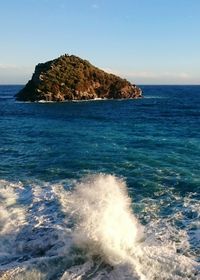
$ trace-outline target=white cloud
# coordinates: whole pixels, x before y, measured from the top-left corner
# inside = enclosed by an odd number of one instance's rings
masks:
[[[169,83],[190,83],[190,80],[192,80],[192,78],[190,74],[186,72],[160,72],[142,71],[136,72],[138,71],[134,72],[126,73],[122,74],[122,75],[132,79],[139,80],[141,83],[143,79],[144,81],[144,82]]]
[[[0,69],[4,70],[13,69],[17,69],[20,68],[16,65],[8,64],[0,64]]]
[[[148,78],[156,78],[160,79],[161,78],[170,78],[189,79],[190,77],[190,75],[188,73],[184,72],[160,72],[142,71],[138,71],[134,72],[129,72],[122,74],[130,77]]]
[[[200,84],[200,76],[190,73],[182,71],[181,72],[175,71],[165,71],[161,72],[155,71],[131,71],[127,72],[111,68],[102,68],[105,72],[114,74],[121,77],[125,78],[130,81],[137,84]],[[15,84],[19,83],[23,84],[27,82],[31,77],[34,70],[34,66],[22,66],[11,64],[0,64],[0,84]]]
[[[119,71],[111,68],[101,68],[102,70],[108,73],[116,75],[120,75],[123,74]]]
[[[168,83],[166,84],[181,83],[185,84],[194,83],[199,83],[199,78],[192,75],[187,72],[163,71],[165,72],[149,71],[135,71],[125,72],[114,69],[108,68],[106,68],[102,69],[106,72],[114,74],[129,79],[127,80],[131,80],[135,83],[151,83],[149,84],[156,83],[164,83],[162,84]]]
[[[34,70],[34,67],[30,66],[20,66],[12,64],[0,64],[0,84],[16,84],[21,83],[23,84],[27,82],[31,77]]]

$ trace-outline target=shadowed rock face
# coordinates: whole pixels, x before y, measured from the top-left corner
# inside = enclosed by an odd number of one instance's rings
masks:
[[[38,64],[35,68],[35,71],[32,78],[16,96],[16,100],[23,101],[38,101],[42,100],[47,101],[82,100],[94,99],[98,98],[107,99],[120,99],[137,98],[142,97],[142,90],[126,80],[111,74],[109,74],[93,66],[87,61],[73,55],[64,55],[56,59],[43,63]]]

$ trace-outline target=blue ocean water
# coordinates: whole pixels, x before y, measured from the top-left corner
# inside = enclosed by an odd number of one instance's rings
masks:
[[[0,232],[1,236],[0,247],[0,269],[3,279],[21,279],[173,279],[200,279],[200,174],[200,86],[141,86],[145,98],[133,100],[104,100],[58,103],[31,103],[15,102],[14,96],[23,86],[0,86]],[[140,241],[129,236],[134,229],[137,235],[143,236]],[[107,238],[110,224],[115,230],[111,239]],[[125,231],[120,231],[120,218]],[[99,215],[92,207],[93,203],[97,207]],[[118,195],[118,189],[122,188],[123,192]],[[138,233],[141,226],[143,234]],[[118,223],[112,223],[117,217]],[[81,188],[86,191],[81,194]]]

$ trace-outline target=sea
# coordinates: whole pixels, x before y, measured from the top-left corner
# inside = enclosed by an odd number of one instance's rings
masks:
[[[16,102],[14,96],[24,86],[20,85],[0,85],[0,279],[7,280],[136,280],[200,280],[200,86],[141,86],[144,97],[140,99],[126,100],[102,100],[56,103],[44,103]]]

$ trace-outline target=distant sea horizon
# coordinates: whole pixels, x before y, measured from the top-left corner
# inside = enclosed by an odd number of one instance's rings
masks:
[[[200,86],[200,84],[161,84],[163,83],[159,84],[149,84],[151,83],[143,84],[138,84],[136,83],[137,86]],[[1,86],[24,86],[27,84],[25,83],[0,83]],[[132,83],[135,83],[133,82],[129,81]],[[28,83],[28,80],[27,81]]]

